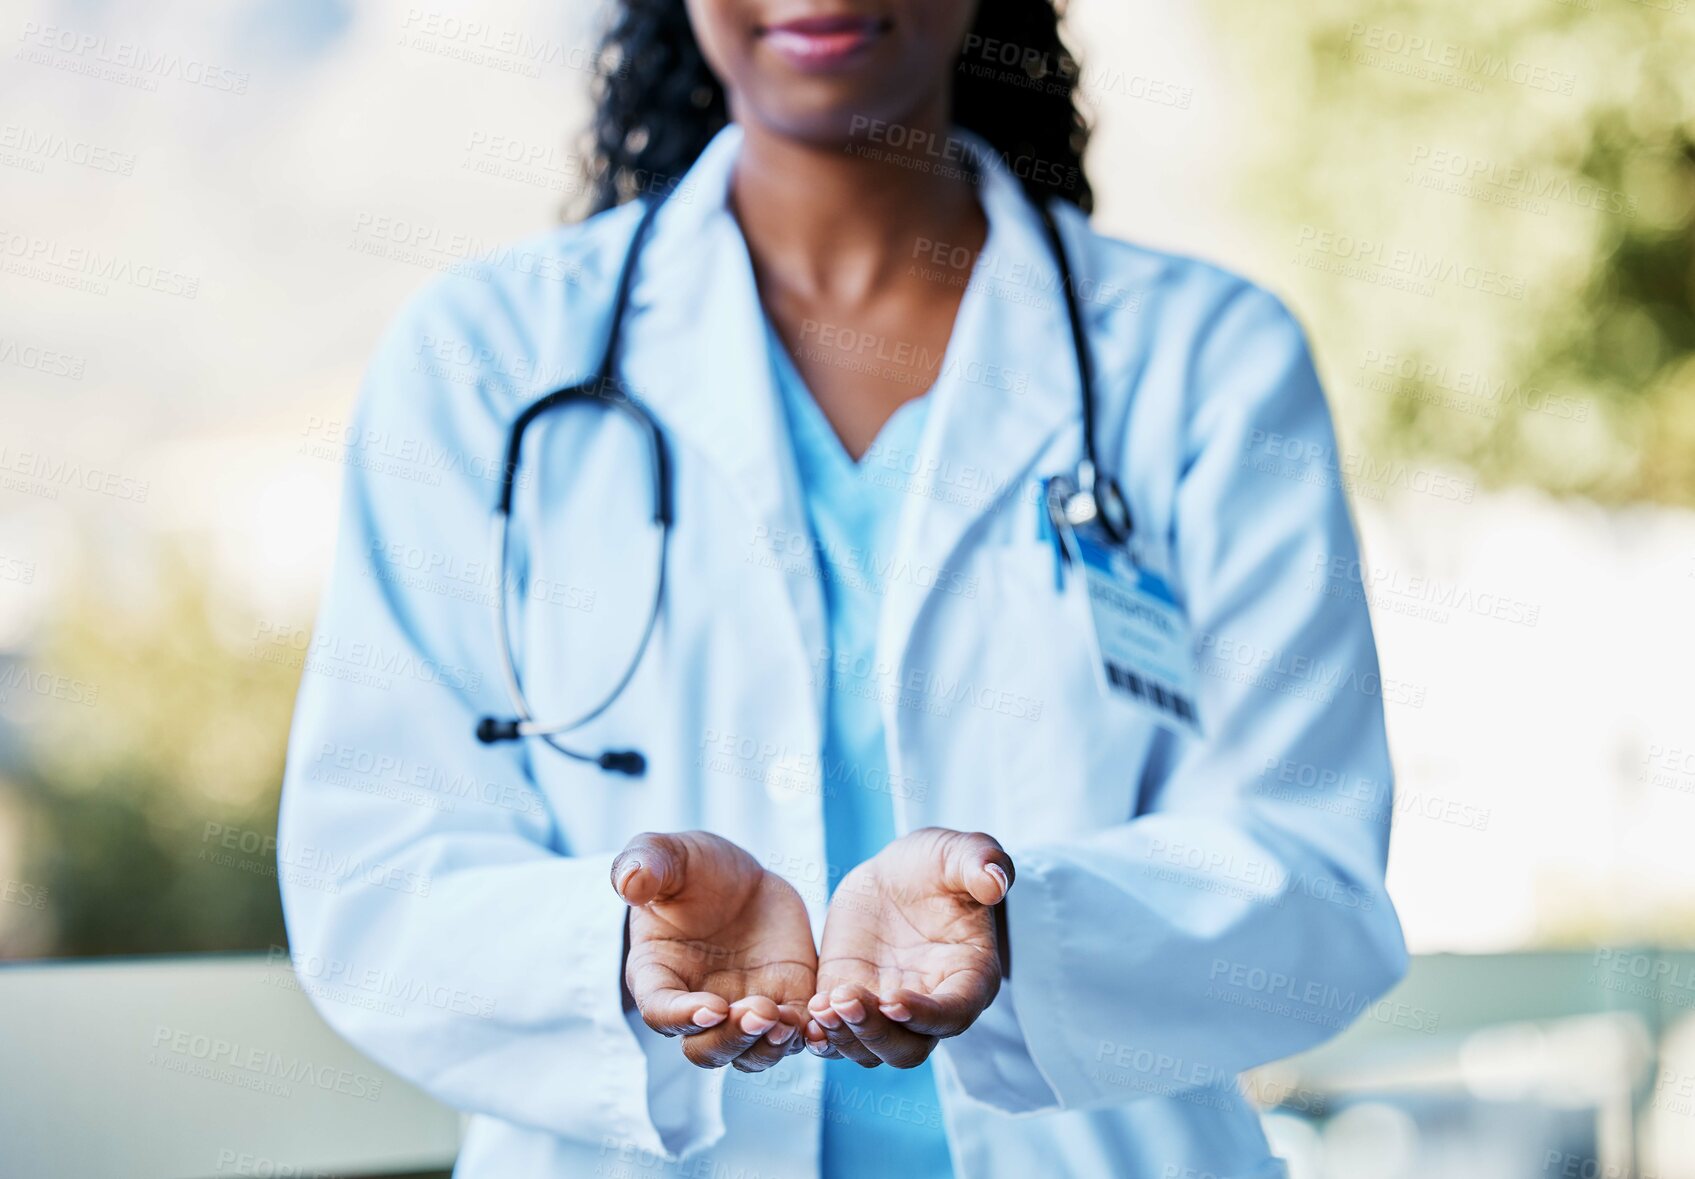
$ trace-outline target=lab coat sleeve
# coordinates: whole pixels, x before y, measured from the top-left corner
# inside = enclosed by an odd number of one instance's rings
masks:
[[[1003,1112],[1099,1107],[1159,1095],[1206,1100],[1240,1071],[1310,1047],[1345,1027],[1401,978],[1407,963],[1400,928],[1383,885],[1392,803],[1382,702],[1410,691],[1380,678],[1333,429],[1303,333],[1277,300],[1245,284],[1220,301],[1192,355],[1182,461],[1174,502],[1173,559],[1197,641],[1205,740],[1160,736],[1135,818],[1092,834],[1014,849],[1017,879],[1007,901],[1012,973],[1001,997],[1013,1010],[946,1044],[966,1092]]]
[[[488,372],[465,359],[521,356],[522,341],[478,342],[488,310],[453,312],[439,291],[402,314],[374,359],[352,424],[325,431],[346,443],[343,511],[333,572],[305,661],[291,741],[279,830],[279,868],[295,972],[328,1023],[369,1056],[451,1106],[571,1138],[677,1157],[720,1138],[722,1074],[689,1066],[676,1045],[625,1014],[620,981],[626,908],[608,883],[615,846],[565,849],[520,743],[484,746],[472,734],[479,715],[509,715],[493,641],[491,595],[500,582],[486,551],[509,406],[488,390]]]

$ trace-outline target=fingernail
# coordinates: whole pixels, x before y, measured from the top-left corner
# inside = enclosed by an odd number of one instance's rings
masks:
[[[642,866],[640,860],[629,860],[621,874],[618,883],[618,890],[622,895],[633,875],[640,870]]]
[[[806,1046],[808,1051],[817,1056],[823,1057],[828,1049],[827,1041],[822,1041],[818,1042],[808,1041]]]
[[[773,1045],[781,1045],[787,1042],[796,1030],[792,1025],[785,1023],[780,1023],[766,1035],[767,1041]]]
[[[761,1016],[753,1012],[748,1012],[742,1017],[741,1024],[744,1033],[754,1036],[762,1035],[775,1026],[778,1021]]]
[[[889,1019],[903,1023],[908,1021],[912,1018],[911,1013],[905,1005],[898,1002],[880,1005],[879,1010]]]
[[[726,1014],[709,1008],[703,1007],[696,1010],[693,1016],[694,1025],[704,1028],[712,1027],[724,1021]]]
[[[863,1004],[856,997],[845,1002],[833,1003],[833,1010],[850,1024],[858,1024],[864,1022],[866,1015]]]
[[[996,880],[1000,885],[1003,898],[1010,889],[1010,883],[1004,870],[997,864],[992,863],[985,866],[984,870]]]
[[[812,1013],[814,1020],[827,1029],[836,1030],[841,1027],[841,1020],[834,1009],[829,1006]]]

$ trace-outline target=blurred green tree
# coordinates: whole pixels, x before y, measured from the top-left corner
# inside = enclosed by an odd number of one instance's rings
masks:
[[[1313,333],[1351,442],[1371,456],[1468,467],[1487,484],[1528,484],[1608,502],[1695,503],[1695,15],[1688,0],[1365,0],[1310,0],[1302,5],[1214,6],[1221,42],[1253,92],[1263,132],[1243,173],[1246,213],[1263,228],[1276,282],[1289,289]]]
[[[274,843],[277,800],[298,667],[293,659],[274,659],[275,645],[253,640],[255,625],[235,614],[237,597],[215,582],[206,563],[178,549],[164,553],[150,582],[140,575],[146,563],[127,565],[128,593],[101,592],[99,578],[62,601],[34,659],[55,672],[99,686],[93,709],[46,709],[28,731],[30,768],[17,783],[28,819],[27,878],[47,887],[55,956],[265,949],[284,942]]]

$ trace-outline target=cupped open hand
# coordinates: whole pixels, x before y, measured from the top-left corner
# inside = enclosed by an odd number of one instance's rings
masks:
[[[806,908],[792,886],[735,844],[716,835],[698,831],[673,834],[641,834],[632,839],[612,864],[612,884],[629,906],[625,984],[647,1026],[664,1035],[681,1037],[684,1056],[701,1067],[714,1068],[729,1064],[743,1071],[759,1072],[801,1048],[806,1002],[815,989],[816,957]]]
[[[845,1057],[865,1066],[914,1067],[926,1060],[939,1040],[966,1031],[998,994],[1003,960],[994,907],[1004,899],[1014,879],[1013,862],[997,841],[985,834],[924,827],[896,840],[846,875],[832,898],[819,955],[816,992],[809,1002],[808,1044],[819,1055]]]
[[[703,1067],[761,1071],[805,1046],[826,1057],[845,1057],[865,1066],[914,1067],[927,1059],[938,1040],[965,1032],[999,992],[1004,956],[995,911],[1014,881],[1013,862],[994,838],[981,834],[926,827],[896,840],[845,875],[831,899],[820,952],[814,950],[805,906],[792,886],[730,841],[708,833],[644,834],[633,838],[612,864],[612,885],[630,906],[625,984],[648,1027],[681,1039],[686,1059]]]

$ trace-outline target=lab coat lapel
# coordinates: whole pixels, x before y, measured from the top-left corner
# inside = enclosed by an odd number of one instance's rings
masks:
[[[917,471],[899,530],[894,567],[930,571],[934,577],[890,578],[878,634],[878,668],[896,678],[881,694],[891,771],[905,775],[919,768],[900,765],[900,685],[909,682],[908,654],[914,629],[927,603],[951,581],[945,572],[960,563],[961,546],[974,526],[1006,500],[1029,493],[1036,460],[1059,429],[1080,419],[1078,381],[1062,287],[1040,218],[1018,183],[984,144],[978,152],[983,178],[979,192],[991,229],[966,291],[915,467]],[[985,636],[985,641],[1016,641],[1016,636]]]
[[[797,540],[810,536],[788,423],[774,383],[765,319],[746,243],[728,206],[729,184],[740,140],[740,129],[731,124],[712,141],[669,199],[656,221],[631,297],[631,324],[624,364],[634,387],[678,445],[701,455],[730,485],[747,508],[752,525],[745,536],[715,520],[728,561],[747,559],[781,572],[793,608],[806,658],[815,671],[828,640],[821,581],[812,547]],[[819,716],[823,705],[822,678],[814,673],[811,686]],[[678,527],[689,527],[690,503],[678,502]]]

